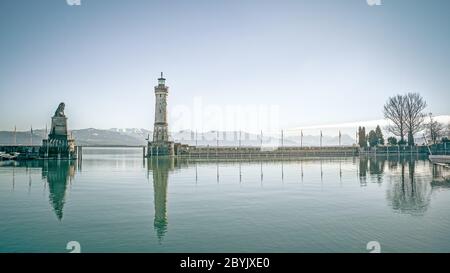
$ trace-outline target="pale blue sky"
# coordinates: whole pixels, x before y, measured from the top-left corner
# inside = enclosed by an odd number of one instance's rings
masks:
[[[0,8],[0,130],[12,129],[16,125],[21,130],[44,127],[60,101],[64,101],[71,128],[95,127],[99,128],[124,127],[153,128],[154,99],[153,88],[160,71],[164,71],[170,88],[169,109],[182,106],[186,109],[192,108],[196,99],[201,99],[203,105],[214,105],[223,108],[235,105],[279,106],[279,127],[287,128],[319,124],[339,123],[382,118],[382,107],[388,96],[411,91],[420,92],[429,104],[428,110],[437,115],[449,114],[450,88],[450,0],[382,0],[382,6],[368,6],[366,0],[288,1],[241,0],[191,0],[175,1],[81,0],[81,6],[68,6],[65,0],[1,0]],[[179,121],[175,129],[198,126]],[[210,124],[202,129],[210,129],[215,120],[210,118]]]

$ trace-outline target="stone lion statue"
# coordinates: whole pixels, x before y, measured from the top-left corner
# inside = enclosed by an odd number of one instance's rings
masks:
[[[60,103],[56,111],[55,112],[55,116],[57,116],[64,117],[65,115],[64,113],[65,105],[62,101],[62,103]]]

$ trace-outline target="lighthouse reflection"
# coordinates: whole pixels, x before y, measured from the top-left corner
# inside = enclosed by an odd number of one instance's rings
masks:
[[[160,244],[167,231],[168,222],[167,213],[167,192],[168,184],[169,172],[175,168],[175,161],[173,157],[159,157],[157,158],[151,158],[147,161],[147,165],[148,171],[152,173],[153,180],[154,198],[154,228]]]

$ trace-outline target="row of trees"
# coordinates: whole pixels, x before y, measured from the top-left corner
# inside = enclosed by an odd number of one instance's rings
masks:
[[[448,142],[449,141],[448,137],[450,134],[450,124],[447,125],[447,128],[441,123],[433,119],[432,114],[433,113],[429,113],[429,121],[426,125],[426,129],[425,134],[426,132],[426,137],[431,140],[432,143],[435,144],[440,140]]]
[[[425,137],[429,140],[431,144],[436,144],[440,142],[450,142],[449,135],[450,137],[450,123],[446,126],[443,124],[433,119],[432,114],[433,113],[429,113],[429,122],[425,123],[424,125],[425,129],[424,134],[425,132]],[[391,136],[391,137],[387,138],[387,143],[390,145],[405,144],[407,143],[402,143],[401,141],[397,141],[397,138]]]
[[[384,137],[381,129],[379,125],[377,125],[376,129],[370,131],[366,136],[366,131],[365,127],[359,127],[358,130],[358,137],[359,141],[358,142],[360,147],[365,148],[369,145],[371,147],[373,147],[379,145],[384,145],[385,143]]]
[[[408,145],[413,146],[414,144],[414,135],[424,129],[424,121],[426,116],[423,112],[427,105],[426,101],[417,93],[408,93],[404,95],[397,95],[393,97],[390,97],[384,106],[384,117],[392,122],[387,128],[389,132],[400,138],[399,144],[406,144],[405,136],[406,136]]]
[[[449,135],[450,137],[450,123],[445,127],[443,124],[438,122],[432,118],[432,114],[430,112],[430,121],[424,125],[425,127],[426,137],[431,140],[431,143],[435,144],[440,141],[445,142],[450,142]],[[367,135],[365,127],[358,127],[358,136],[359,140],[358,142],[359,146],[365,148],[369,146],[372,147],[385,144],[385,140],[381,129],[379,125],[377,125],[376,129],[370,131]],[[392,145],[396,145],[407,144],[404,142],[398,141],[396,137],[391,136],[387,138],[387,144]]]
[[[424,121],[427,115],[423,112],[427,106],[426,101],[417,93],[408,93],[403,95],[397,95],[388,99],[383,109],[384,117],[390,121],[390,125],[386,127],[387,131],[394,135],[387,139],[388,145],[403,145],[407,144],[411,146],[415,145],[414,140],[414,135],[424,130],[427,138],[434,144],[441,140],[449,142],[450,130],[450,123],[447,127],[433,119],[432,114],[429,112],[429,122]],[[380,126],[377,126],[375,130],[371,130],[367,135],[365,127],[358,127],[358,134],[359,142],[360,147],[365,148],[369,146],[372,147],[379,145],[384,145],[385,141]]]

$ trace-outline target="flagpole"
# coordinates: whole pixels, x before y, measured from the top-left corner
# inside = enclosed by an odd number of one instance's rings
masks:
[[[239,147],[241,147],[241,131],[239,131]]]
[[[322,129],[320,132],[320,147],[322,147]]]
[[[260,145],[262,148],[263,140],[263,133],[261,129],[261,133],[260,138],[261,138],[260,141]]]
[[[303,132],[301,129],[301,149],[303,146]]]

